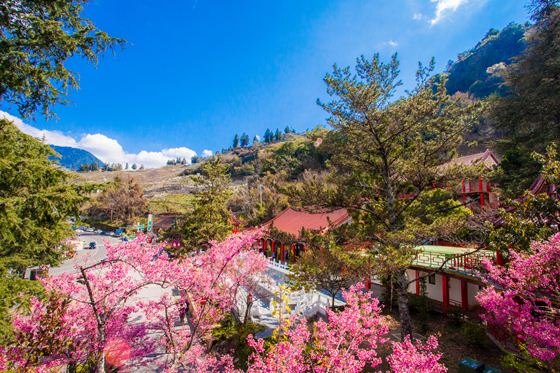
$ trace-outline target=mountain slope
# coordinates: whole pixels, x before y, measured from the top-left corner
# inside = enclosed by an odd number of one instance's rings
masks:
[[[516,23],[511,23],[501,30],[491,29],[475,47],[458,55],[458,60],[448,65],[448,78],[446,87],[450,95],[459,92],[468,93],[478,98],[484,98],[494,93],[503,94],[505,89],[499,85],[504,81],[498,75],[492,74],[492,70],[498,70],[506,64],[510,64],[514,58],[522,53],[526,45],[524,37],[527,27]]]
[[[77,171],[83,165],[88,165],[97,164],[100,168],[104,166],[104,163],[92,154],[86,150],[69,147],[50,145],[61,157],[52,157],[51,159],[58,162],[62,166],[71,170]]]

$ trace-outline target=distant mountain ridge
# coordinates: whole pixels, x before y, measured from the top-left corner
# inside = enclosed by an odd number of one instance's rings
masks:
[[[526,46],[525,36],[528,26],[510,22],[503,30],[490,29],[478,44],[471,49],[460,54],[455,62],[450,62],[447,68],[448,79],[446,85],[449,94],[460,92],[468,93],[477,98],[484,98],[494,93],[505,94],[505,89],[501,84],[504,80],[496,74],[491,74],[494,70],[498,71],[506,65],[512,63],[515,57],[519,56],[524,50]]]
[[[100,168],[104,167],[105,163],[100,160],[91,153],[85,150],[81,149],[63,146],[50,145],[53,150],[57,152],[60,156],[60,158],[56,157],[51,157],[51,160],[55,161],[62,166],[71,170],[78,171],[82,165],[89,165],[96,164]]]

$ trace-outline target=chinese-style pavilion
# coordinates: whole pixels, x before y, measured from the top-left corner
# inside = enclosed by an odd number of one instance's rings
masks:
[[[285,264],[293,263],[304,249],[304,244],[300,241],[302,230],[323,233],[328,230],[350,222],[351,218],[347,210],[343,209],[311,211],[297,210],[288,208],[262,226],[270,233],[273,228],[287,237],[292,237],[288,242],[285,238],[283,242],[269,235],[265,238],[261,239],[259,243],[259,249],[268,257],[280,263]]]
[[[486,207],[495,208],[499,205],[497,195],[493,190],[493,184],[481,176],[478,179],[470,180],[463,179],[460,186],[457,187],[462,203],[474,209],[480,209]],[[440,167],[445,168],[459,166],[468,166],[481,165],[490,169],[498,165],[499,161],[495,154],[487,148],[484,152],[458,157],[451,160]]]

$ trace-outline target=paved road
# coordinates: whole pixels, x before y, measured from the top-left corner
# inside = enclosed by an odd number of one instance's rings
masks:
[[[96,249],[83,249],[77,250],[76,255],[72,258],[63,262],[59,267],[52,267],[48,270],[50,275],[58,275],[64,273],[72,273],[77,272],[76,265],[92,264],[106,258],[106,249],[104,245],[105,241],[116,243],[120,241],[120,239],[112,236],[103,236],[98,234],[86,232],[83,232],[78,234],[79,239],[86,242],[86,246],[92,241],[96,242]]]

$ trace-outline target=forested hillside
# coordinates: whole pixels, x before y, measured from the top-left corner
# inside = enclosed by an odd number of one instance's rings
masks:
[[[104,163],[92,154],[86,150],[69,147],[51,145],[51,148],[61,156],[59,157],[52,156],[51,159],[57,161],[61,165],[66,168],[74,171],[78,171],[82,166],[86,165],[90,166],[95,164],[97,168],[102,168],[104,165]]]
[[[471,49],[460,54],[456,60],[448,65],[448,79],[446,87],[450,95],[459,92],[468,93],[477,98],[484,98],[493,93],[504,94],[506,88],[502,86],[503,78],[499,75],[506,65],[512,63],[515,57],[520,55],[525,48],[526,44],[524,36],[528,26],[511,23],[501,30],[490,29],[480,42]]]

